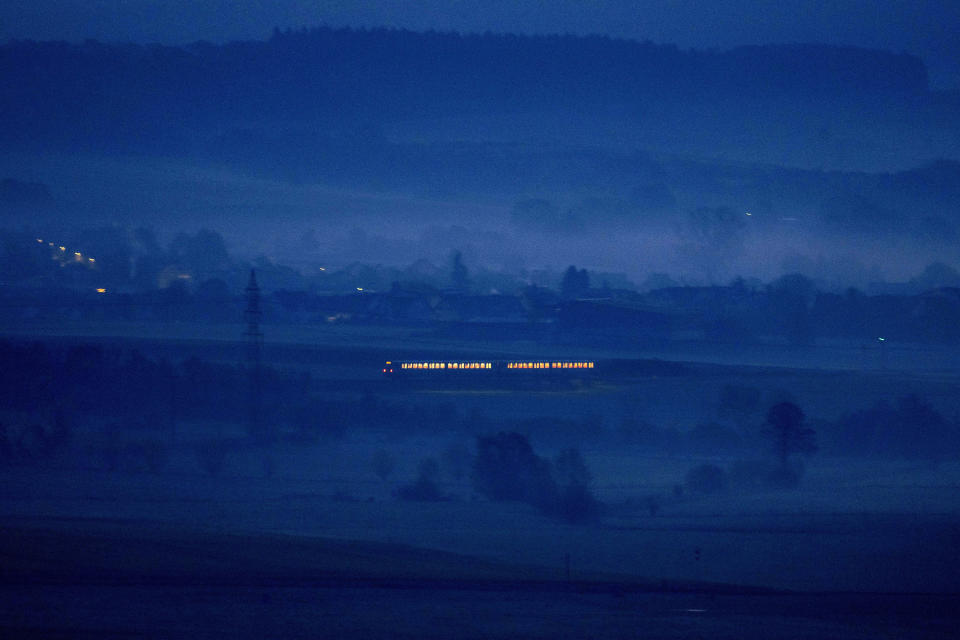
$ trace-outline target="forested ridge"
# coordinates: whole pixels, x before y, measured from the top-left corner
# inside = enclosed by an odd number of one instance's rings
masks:
[[[178,129],[282,121],[311,122],[344,115],[371,119],[418,114],[451,114],[545,108],[588,109],[598,105],[638,105],[651,101],[710,100],[725,96],[764,98],[770,94],[808,98],[925,95],[928,73],[919,57],[848,47],[803,44],[742,47],[726,51],[682,50],[674,46],[599,37],[439,33],[319,27],[311,30],[275,31],[270,40],[215,44],[200,42],[185,46],[14,41],[0,47],[0,122],[0,133],[7,142],[47,140],[62,143],[97,137],[106,142]]]

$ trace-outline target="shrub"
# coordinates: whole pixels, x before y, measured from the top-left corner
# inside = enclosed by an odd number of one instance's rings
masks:
[[[577,449],[567,449],[561,452],[552,466],[550,461],[536,455],[526,437],[516,433],[502,432],[494,436],[485,436],[477,438],[478,452],[474,465],[474,482],[477,492],[497,501],[522,501],[537,507],[544,513],[574,523],[581,523],[597,519],[603,507],[590,490],[591,475]]]

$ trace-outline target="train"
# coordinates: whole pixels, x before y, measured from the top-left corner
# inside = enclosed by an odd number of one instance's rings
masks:
[[[524,379],[529,381],[534,379],[555,380],[560,379],[617,378],[643,376],[685,375],[688,371],[688,364],[652,359],[609,359],[603,360],[529,359],[503,360],[489,359],[467,360],[452,359],[444,360],[425,360],[387,360],[382,369],[383,376],[393,379],[427,380],[452,382],[459,380],[475,382],[486,379],[503,381]]]
[[[456,375],[469,373],[498,372],[546,372],[589,373],[597,368],[597,362],[588,360],[418,360],[414,361],[386,361],[382,372],[389,377],[408,375],[415,375],[427,373]]]

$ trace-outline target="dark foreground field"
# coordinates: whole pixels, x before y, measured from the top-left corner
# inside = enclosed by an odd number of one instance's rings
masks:
[[[952,454],[933,459],[864,457],[830,449],[841,416],[907,393],[917,393],[951,421],[960,413],[956,366],[919,360],[914,368],[859,368],[842,364],[811,367],[801,352],[781,367],[777,350],[729,364],[716,354],[557,352],[561,358],[667,358],[651,370],[562,385],[468,386],[429,381],[398,385],[380,375],[383,359],[441,354],[529,354],[552,358],[554,347],[542,345],[440,343],[415,336],[382,335],[379,331],[330,334],[305,346],[306,336],[279,338],[264,349],[271,366],[311,373],[310,398],[347,409],[315,422],[343,421],[343,434],[318,437],[279,423],[284,437],[268,450],[250,443],[245,425],[233,419],[177,415],[176,429],[151,429],[123,414],[87,412],[74,416],[70,444],[47,459],[20,457],[0,469],[0,638],[518,638],[953,638],[960,619],[960,462]],[[689,469],[707,462],[731,471],[757,453],[687,447],[694,427],[716,419],[719,399],[726,385],[754,388],[766,399],[787,393],[804,408],[824,449],[807,459],[801,486],[788,489],[740,483],[717,493],[701,493],[680,487]],[[594,491],[607,507],[596,521],[571,525],[522,502],[498,502],[477,494],[468,463],[480,434],[527,429],[534,449],[548,459],[566,447],[578,447],[592,474]],[[178,362],[194,356],[213,363],[236,364],[242,356],[233,331],[229,340],[154,336],[49,338],[50,344],[104,344]],[[413,481],[424,458],[440,460],[439,501],[402,500],[397,490]],[[621,429],[641,423],[676,435],[677,450],[657,449]],[[225,442],[222,467],[210,469],[200,444]],[[27,425],[34,415],[0,410],[0,422]],[[372,463],[380,453],[397,466],[382,478]],[[164,456],[154,469],[142,453],[151,441]],[[366,423],[357,417],[367,405],[390,408]],[[460,474],[448,453],[462,451]],[[761,415],[743,428],[760,430]]]
[[[960,597],[947,595],[904,595],[782,592],[719,584],[642,581],[600,574],[570,581],[554,570],[504,565],[463,556],[394,545],[279,536],[232,535],[127,522],[61,520],[22,523],[0,529],[0,638],[265,638],[269,637],[454,638],[953,638],[960,619]]]

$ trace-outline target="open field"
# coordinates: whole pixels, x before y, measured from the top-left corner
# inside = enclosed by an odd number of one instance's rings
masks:
[[[160,472],[129,464],[110,471],[89,455],[101,427],[93,417],[78,422],[71,451],[41,464],[0,468],[0,635],[7,637],[263,637],[268,629],[286,637],[619,637],[946,638],[955,635],[960,589],[960,463],[954,460],[875,460],[812,456],[799,490],[736,488],[717,494],[674,493],[689,468],[707,461],[728,468],[735,458],[686,452],[654,456],[611,436],[623,418],[639,419],[683,432],[714,415],[720,390],[727,384],[757,387],[766,395],[788,391],[813,419],[834,420],[845,412],[911,391],[922,394],[946,416],[960,413],[956,373],[950,370],[863,370],[720,363],[686,358],[682,368],[552,389],[458,388],[440,383],[393,387],[379,376],[380,362],[399,353],[543,353],[545,345],[417,342],[402,335],[370,337],[363,330],[336,339],[268,344],[272,366],[309,370],[321,398],[373,398],[399,406],[427,408],[451,404],[460,415],[485,414],[485,429],[509,428],[525,419],[560,417],[596,425],[606,436],[582,432],[530,438],[537,452],[548,457],[567,446],[579,447],[607,510],[597,523],[563,524],[522,503],[492,503],[475,494],[468,473],[456,477],[445,469],[440,484],[447,501],[413,503],[395,498],[396,487],[413,479],[424,456],[442,457],[449,445],[472,446],[475,434],[426,423],[404,433],[373,427],[328,440],[282,442],[269,452],[247,446],[233,450],[216,476],[201,471],[194,446],[212,437],[242,440],[243,425],[183,421],[168,446],[169,460]],[[240,345],[214,336],[149,336],[144,333],[92,341],[178,360],[194,355],[218,362],[236,362]],[[377,451],[388,451],[397,464],[389,479],[377,478],[370,461]],[[43,338],[55,341],[89,340],[76,335]]]
[[[0,529],[0,548],[5,558],[14,558],[0,577],[0,631],[8,638],[257,638],[261,637],[528,638],[634,637],[671,638],[950,638],[960,615],[956,596],[773,592],[702,583],[653,583],[600,575],[572,580],[531,567],[516,567],[393,545],[270,536],[222,534],[147,526],[143,523],[73,521],[55,529],[50,524]]]

